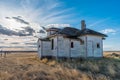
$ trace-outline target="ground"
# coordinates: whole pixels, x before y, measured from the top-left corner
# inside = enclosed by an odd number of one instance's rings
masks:
[[[120,55],[115,55],[119,52],[108,52],[113,54],[109,54],[107,53],[104,58],[100,59],[96,59],[78,60],[61,60],[55,61],[57,60],[51,60],[45,59],[41,60],[37,57],[37,53],[13,53],[9,54],[5,57],[0,57],[0,80],[119,80],[120,78]]]

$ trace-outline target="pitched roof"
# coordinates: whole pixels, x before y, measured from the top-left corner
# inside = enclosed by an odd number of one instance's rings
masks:
[[[59,34],[63,34],[67,36],[71,36],[72,37],[73,36],[77,36],[77,33],[81,30],[74,28],[70,27],[66,27],[62,29],[57,33]]]
[[[94,35],[103,37],[107,37],[107,35],[101,33],[90,29],[84,28],[86,29],[81,30],[74,28],[70,27],[66,27],[62,29],[56,28],[49,28],[53,30],[57,30],[56,33],[52,34],[53,35],[48,36],[45,38],[39,39],[45,41],[49,41],[49,38],[53,36],[57,36],[55,35],[60,34],[66,37],[70,38],[77,39],[78,36],[87,35]]]
[[[46,37],[47,38],[39,38],[39,40],[44,41],[50,41],[50,39]]]
[[[107,35],[101,33],[90,29],[88,29],[87,28],[82,30],[78,33],[79,36],[86,35],[87,34],[100,36],[107,37]]]
[[[58,31],[62,29],[59,28],[52,27],[47,29],[45,30],[47,31]]]
[[[87,29],[88,28],[81,30],[74,28],[70,27],[66,27],[64,28],[60,30],[59,30],[58,34],[63,34],[67,36],[75,37],[89,34],[91,35],[95,35],[105,37],[106,37],[108,36],[99,32],[93,31],[95,30]]]

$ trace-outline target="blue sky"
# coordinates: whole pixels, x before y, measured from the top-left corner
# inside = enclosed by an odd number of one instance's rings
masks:
[[[107,34],[108,36],[104,42],[104,50],[120,50],[120,42],[119,44],[120,39],[119,34],[120,36],[120,4],[119,6],[120,1],[118,0],[0,0],[0,26],[1,24],[0,29],[1,30],[0,35],[3,36],[0,40],[1,48],[10,48],[12,47],[13,49],[18,47],[19,48],[23,48],[28,49],[36,47],[35,44],[36,46],[35,41],[38,40],[32,36],[37,35],[39,35],[40,36],[44,34],[35,34],[42,28],[39,26],[48,26],[52,24],[53,25],[57,25],[62,27],[66,26],[71,26],[76,28],[80,28],[80,21],[84,19],[86,22],[87,28],[88,28]],[[20,39],[13,42],[12,43],[12,39],[15,38]],[[33,39],[26,39],[28,40],[23,39],[26,37],[30,37]],[[6,32],[10,32],[15,34],[9,34]],[[25,44],[27,43],[25,42],[31,42],[29,43]],[[3,32],[1,31],[6,30]],[[8,41],[3,41],[6,40]],[[27,48],[26,46],[27,44]]]

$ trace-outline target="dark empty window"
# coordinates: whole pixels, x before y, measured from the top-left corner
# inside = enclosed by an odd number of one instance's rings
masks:
[[[40,44],[39,47],[40,49]]]
[[[54,39],[52,39],[51,42],[51,48],[53,51],[54,47]]]
[[[98,42],[97,44],[97,48],[100,48],[100,44]]]
[[[71,48],[73,48],[74,47],[74,43],[72,41],[71,43]]]

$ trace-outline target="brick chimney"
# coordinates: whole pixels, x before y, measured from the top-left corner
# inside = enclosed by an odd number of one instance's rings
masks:
[[[86,27],[85,20],[81,20],[81,30],[86,29]]]

